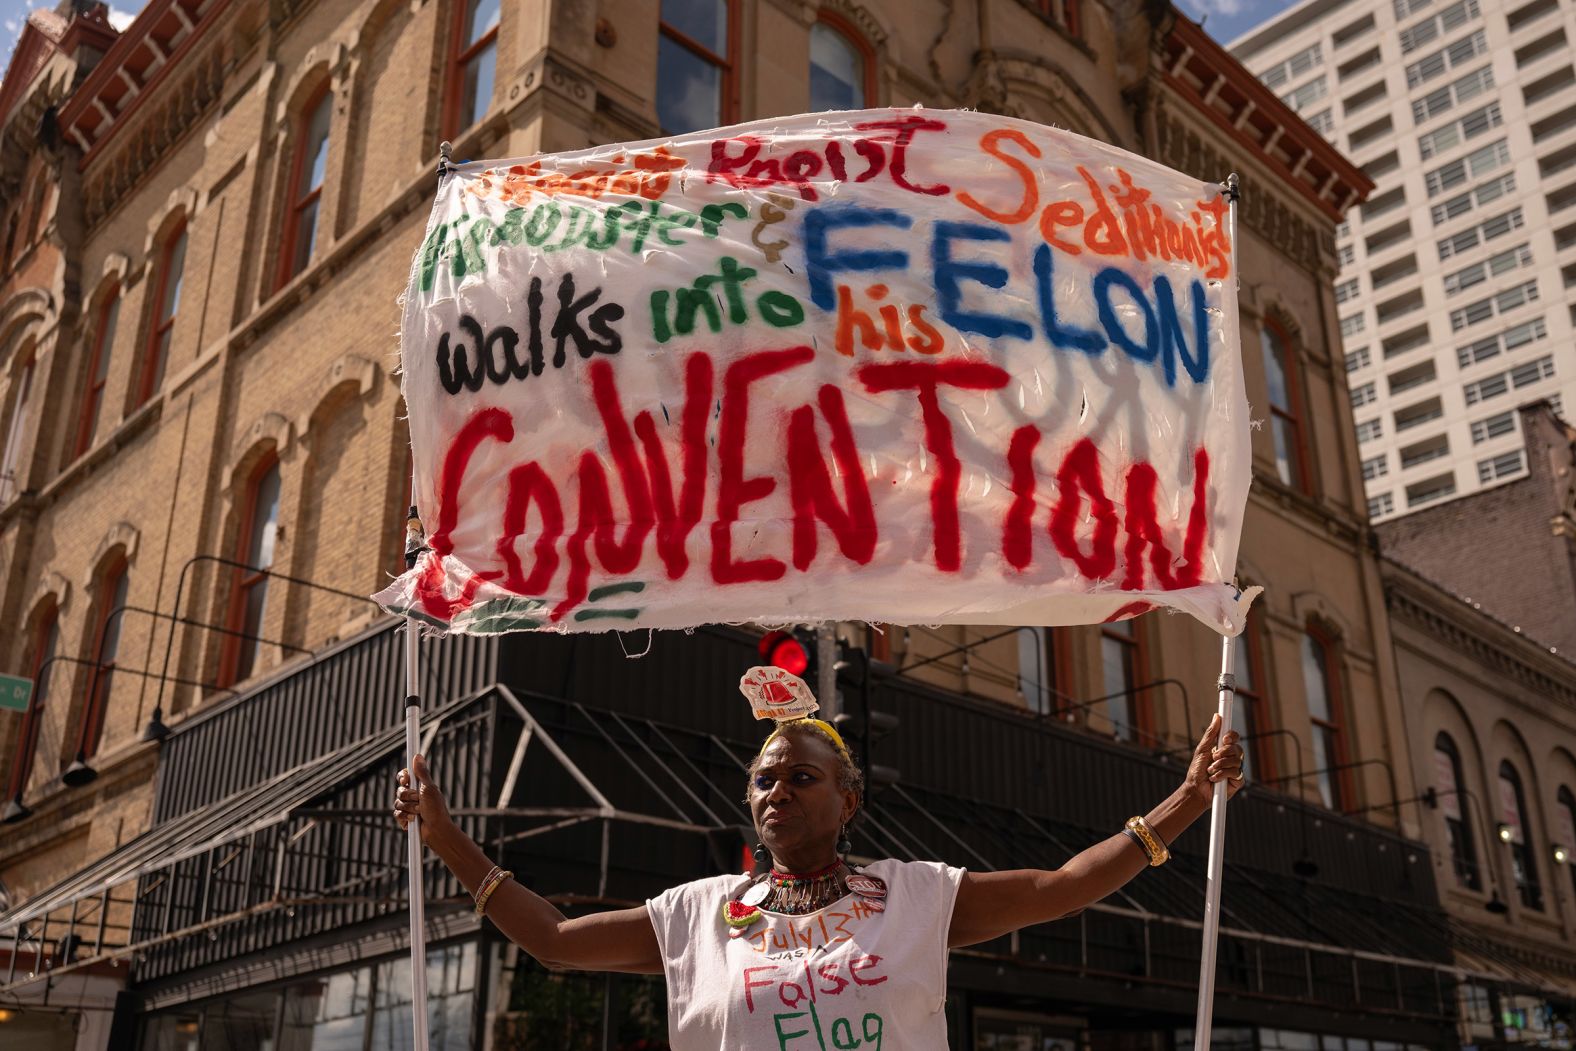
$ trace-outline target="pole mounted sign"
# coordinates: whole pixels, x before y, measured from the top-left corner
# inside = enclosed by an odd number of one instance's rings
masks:
[[[442,183],[403,298],[402,355],[418,503],[431,549],[378,600],[443,630],[485,634],[524,629],[677,628],[722,621],[1067,624],[1123,619],[1159,606],[1185,611],[1224,634],[1240,630],[1245,603],[1231,584],[1250,474],[1249,423],[1241,370],[1229,205],[1221,188],[1090,139],[992,114],[888,109],[789,117],[672,138],[541,157],[457,164]]]
[[[0,709],[26,712],[29,706],[32,692],[32,683],[30,679],[0,674]]]

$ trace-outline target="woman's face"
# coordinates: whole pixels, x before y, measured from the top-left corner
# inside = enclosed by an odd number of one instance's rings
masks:
[[[757,833],[777,863],[795,871],[805,871],[831,863],[841,828],[852,817],[858,801],[855,792],[839,788],[840,759],[832,744],[816,732],[800,730],[778,735],[767,745],[750,785],[748,798]]]

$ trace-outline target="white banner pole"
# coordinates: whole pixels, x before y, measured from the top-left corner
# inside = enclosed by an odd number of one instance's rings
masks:
[[[418,818],[407,827],[409,926],[413,1049],[417,1051],[428,1051],[430,1039],[428,1026],[423,851]],[[405,617],[405,739],[406,767],[410,772],[412,787],[420,788],[414,770],[414,758],[420,748],[420,727],[421,711],[418,625],[414,617]],[[405,560],[407,571],[412,570],[425,547],[423,530],[414,501],[410,506],[406,525]],[[450,173],[452,146],[447,140],[440,143],[440,159],[437,173],[439,188]],[[415,500],[416,484],[413,463],[411,495]]]
[[[1206,894],[1201,953],[1200,975],[1195,1028],[1194,1051],[1207,1051],[1211,1043],[1221,887],[1226,827],[1228,785],[1224,780],[1215,784],[1210,819],[1210,842],[1206,873]],[[1221,721],[1219,734],[1222,739],[1231,728],[1235,687],[1233,666],[1235,637],[1228,635],[1223,637],[1217,708]],[[1237,212],[1239,193],[1239,177],[1233,172],[1224,183],[1229,206],[1228,217],[1232,280],[1237,281]]]
[[[428,1051],[427,992],[424,895],[423,848],[418,818],[407,826],[412,1019],[414,1051]],[[405,619],[405,737],[406,767],[411,773],[412,787],[419,787],[414,770],[414,757],[420,749],[420,725],[421,711],[418,648],[418,624],[408,615]],[[415,504],[411,505],[407,522],[405,557],[408,569],[413,567],[423,547],[423,532]]]

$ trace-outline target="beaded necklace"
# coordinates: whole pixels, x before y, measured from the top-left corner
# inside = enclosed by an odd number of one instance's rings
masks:
[[[749,927],[762,918],[764,908],[782,915],[806,915],[828,907],[849,893],[855,893],[870,911],[883,911],[887,892],[884,880],[861,873],[853,873],[841,859],[821,870],[806,874],[783,873],[773,870],[747,887],[741,895],[724,903],[723,918],[731,937],[739,937]]]
[[[836,901],[846,893],[843,882],[849,871],[845,863],[839,860],[822,869],[808,874],[785,873],[772,869],[766,878],[769,888],[767,898],[771,911],[788,915],[802,915],[818,911]]]

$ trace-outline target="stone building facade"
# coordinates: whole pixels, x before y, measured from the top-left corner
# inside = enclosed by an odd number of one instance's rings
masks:
[[[1397,561],[1385,559],[1384,571],[1401,691],[1421,797],[1417,806],[1433,856],[1441,899],[1450,917],[1458,958],[1466,967],[1504,977],[1504,985],[1475,987],[1463,996],[1461,1043],[1493,1047],[1509,1042],[1569,1039],[1556,1029],[1576,988],[1576,969],[1568,949],[1576,926],[1576,752],[1576,663],[1490,612],[1486,605],[1433,582]],[[1422,514],[1436,514],[1505,492],[1497,488]],[[1529,435],[1536,434],[1536,410],[1524,418]],[[1408,526],[1418,515],[1394,523]]]
[[[720,0],[715,4],[548,0],[510,6],[448,0],[368,0],[361,4],[153,0],[59,105],[51,243],[74,280],[62,286],[45,413],[17,415],[17,338],[0,345],[6,408],[31,465],[0,513],[0,612],[25,629],[0,639],[0,668],[24,675],[55,654],[46,703],[26,716],[1,715],[0,773],[14,786],[0,869],[14,904],[34,898],[148,828],[160,739],[187,740],[385,627],[363,597],[396,569],[408,469],[397,379],[396,301],[424,225],[440,141],[452,139],[456,158],[519,156],[845,104],[984,108],[1072,129],[1209,179],[1241,173],[1240,272],[1248,397],[1267,425],[1254,433],[1254,473],[1240,566],[1243,583],[1266,586],[1240,652],[1241,709],[1265,811],[1328,835],[1327,878],[1358,880],[1328,860],[1353,841],[1374,856],[1425,832],[1414,815],[1385,804],[1417,793],[1336,336],[1334,226],[1371,184],[1174,8],[1115,0],[984,0],[966,4],[785,0]],[[1143,758],[1188,744],[1206,718],[1219,641],[1185,619],[1152,615],[1113,626],[1053,631],[887,629],[869,642],[906,683],[1084,731],[1096,756]],[[215,1017],[198,993],[172,978],[129,999],[148,1047]],[[1442,1017],[1380,1018],[1346,1003],[1284,1025],[1428,1044]],[[1242,844],[1242,863],[1291,872],[1286,836]],[[1237,1022],[1265,1047],[1278,1029],[1269,999],[1249,1000]],[[0,315],[9,318],[44,285],[12,278]],[[992,1024],[964,1013],[955,1040]],[[309,727],[282,724],[269,732],[306,739]],[[1176,1022],[1156,1015],[1149,1040]],[[1423,899],[1432,884],[1402,881]]]

